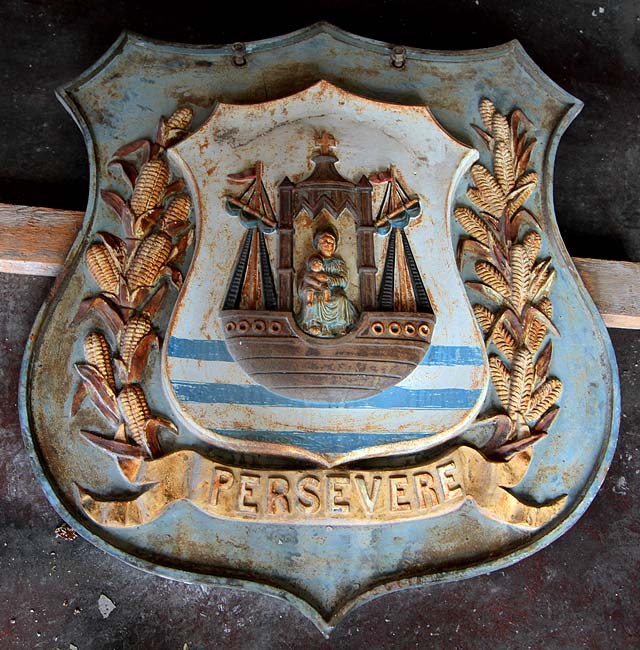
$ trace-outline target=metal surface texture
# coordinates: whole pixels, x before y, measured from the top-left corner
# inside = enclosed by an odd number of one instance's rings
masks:
[[[291,601],[326,634],[357,605],[393,589],[469,577],[510,565],[549,544],[577,521],[596,494],[614,453],[619,415],[617,372],[607,333],[561,241],[553,214],[551,180],[557,140],[582,106],[543,75],[516,42],[486,50],[451,53],[392,48],[321,24],[282,38],[212,49],[167,45],[126,33],[90,71],[61,90],[61,98],[85,134],[92,165],[91,199],[85,222],[50,298],[41,311],[27,347],[21,376],[20,409],[24,436],[45,493],[59,513],[92,543],[133,565],[178,580],[256,589]],[[224,214],[228,177],[252,163],[264,161],[268,186],[298,173],[292,187],[309,176],[315,135],[324,134],[321,156],[329,156],[328,133],[333,134],[343,181],[389,167],[384,183],[394,189],[396,166],[404,181],[407,212],[414,191],[424,216],[400,221],[395,205],[387,209],[386,248],[375,251],[379,285],[368,285],[365,236],[374,225],[356,219],[355,231],[340,230],[340,251],[349,267],[348,242],[358,242],[359,256],[348,276],[361,282],[348,298],[363,313],[383,304],[385,255],[398,268],[390,242],[398,239],[411,281],[396,297],[396,321],[372,320],[369,328],[415,336],[421,283],[429,293],[429,347],[415,371],[353,409],[333,393],[325,402],[264,397],[259,383],[239,379],[239,352],[223,341],[243,321],[258,334],[271,326],[265,304],[251,303],[255,318],[242,320],[248,305],[238,300],[221,310],[246,226]],[[329,271],[313,271],[315,209],[308,200],[306,247],[277,265],[279,295],[286,295],[291,271],[316,273],[295,299],[339,304],[323,284]],[[351,319],[309,324],[303,317],[299,336],[308,346],[337,345],[360,331]],[[247,244],[265,297],[265,258],[277,254],[267,235]],[[257,203],[245,204],[246,219],[262,213]],[[431,127],[410,124],[418,113]],[[278,320],[293,332],[298,320]]]

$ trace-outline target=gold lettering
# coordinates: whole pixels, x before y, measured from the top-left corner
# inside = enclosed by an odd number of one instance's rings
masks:
[[[459,481],[454,474],[457,469],[455,462],[452,460],[436,467],[437,469],[443,490],[445,500],[453,499],[463,495],[464,493]]]
[[[411,509],[411,503],[408,497],[407,492],[409,485],[406,475],[401,475],[399,476],[393,476],[389,477],[390,485],[390,503],[392,511],[405,511]]]
[[[234,482],[234,477],[231,471],[223,468],[215,466],[213,472],[213,480],[212,480],[208,497],[208,502],[213,505],[217,505],[221,491],[230,489]]]
[[[414,479],[415,487],[418,498],[418,505],[419,509],[426,509],[438,505],[439,501],[438,493],[436,490],[434,476],[428,471],[427,471],[414,474]]]
[[[369,514],[373,514],[380,490],[382,480],[380,476],[373,476],[370,489],[367,488],[365,476],[361,475],[357,475],[355,478],[355,482],[358,494],[362,503],[365,513]]]
[[[328,495],[327,502],[329,510],[334,513],[348,513],[350,510],[350,504],[348,500],[348,495],[344,492],[349,490],[350,484],[349,478],[343,475],[327,476],[327,489]]]
[[[246,513],[257,513],[258,509],[258,503],[250,499],[255,499],[255,491],[258,487],[260,483],[260,476],[241,474],[240,477],[240,486],[238,500],[238,511]]]
[[[321,502],[319,492],[320,481],[314,476],[309,475],[301,477],[296,485],[297,501],[297,509],[306,514],[312,514],[317,512],[320,508]]]
[[[287,514],[291,512],[291,509],[288,495],[289,491],[289,482],[285,477],[272,476],[268,478],[267,501],[267,513],[276,515],[282,513]]]

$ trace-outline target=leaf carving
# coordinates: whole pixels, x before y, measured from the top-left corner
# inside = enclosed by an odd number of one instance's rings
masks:
[[[506,279],[493,264],[485,261],[480,261],[475,264],[475,269],[476,273],[482,282],[496,291],[506,300],[508,300],[510,296],[510,289],[509,284]]]
[[[494,330],[492,334],[491,339],[495,344],[503,355],[510,361],[516,348],[516,340],[503,324],[499,324]]]
[[[120,195],[115,192],[103,190],[101,192],[101,196],[103,200],[115,213],[118,217],[122,218],[123,213],[125,208],[125,201]]]
[[[532,139],[524,145],[523,151],[519,154],[517,159],[515,172],[517,177],[518,177],[524,174],[529,164],[532,152],[536,144],[536,140]]]
[[[528,320],[525,329],[525,342],[528,349],[533,353],[537,351],[547,333],[547,327],[545,323],[538,319],[533,318]]]
[[[550,267],[550,260],[546,260],[547,263],[537,268],[534,267],[534,273],[529,292],[530,301],[534,302],[547,293],[555,277],[555,271]]]
[[[457,258],[460,267],[465,254],[475,255],[481,258],[493,257],[492,250],[487,246],[474,239],[461,239],[458,245]]]
[[[534,231],[529,231],[524,236],[522,242],[531,266],[535,263],[540,252],[542,240],[540,234]]]
[[[496,145],[494,156],[494,165],[496,178],[503,192],[507,194],[511,191],[515,184],[514,163],[510,145],[507,143],[498,141]]]
[[[513,216],[530,196],[536,187],[535,183],[532,182],[515,188],[508,196],[508,205],[506,210],[506,214],[508,218]]]
[[[73,396],[72,401],[70,413],[73,418],[78,412],[83,402],[87,395],[87,391],[84,382],[83,382],[78,385],[78,387]]]
[[[482,98],[479,104],[479,112],[483,123],[485,128],[489,132],[493,132],[493,117],[496,112],[496,108],[492,101],[486,98]]]
[[[547,432],[549,428],[559,413],[560,408],[556,406],[547,411],[545,414],[544,413],[531,429],[536,432]]]
[[[511,131],[509,123],[506,117],[500,113],[496,111],[493,116],[492,121],[492,134],[498,143],[499,142],[505,143],[511,146]]]
[[[145,157],[148,157],[151,144],[150,140],[144,139],[139,139],[123,146],[117,150],[114,154],[114,158],[118,158],[130,155],[142,149],[145,153]]]
[[[485,333],[489,331],[493,324],[494,317],[494,313],[489,309],[479,304],[475,304],[473,307],[474,314],[478,322]]]
[[[545,296],[539,300],[536,304],[537,309],[542,313],[550,320],[552,319],[553,315],[553,309],[552,304],[548,297]]]
[[[149,353],[153,345],[158,343],[158,336],[153,332],[146,335],[138,344],[130,360],[128,368],[128,382],[136,382],[141,380],[146,366]]]
[[[492,380],[499,398],[504,408],[507,409],[509,402],[509,386],[511,380],[509,371],[497,355],[491,355],[489,358],[489,363]]]
[[[501,305],[504,301],[504,297],[499,293],[489,286],[485,284],[478,282],[466,282],[466,286],[470,289],[477,291],[484,296],[498,305]]]
[[[471,175],[482,198],[484,203],[490,208],[487,211],[496,216],[500,215],[506,205],[506,195],[495,178],[486,168],[481,165],[476,163],[471,167]]]
[[[515,244],[511,249],[511,267],[512,271],[511,280],[511,302],[516,309],[517,313],[521,313],[527,300],[530,280],[530,263],[524,246],[520,244]]]
[[[532,355],[525,347],[521,347],[516,352],[514,356],[511,368],[511,377],[508,412],[511,414],[527,412],[529,405],[533,381],[533,372]]]
[[[120,422],[119,412],[115,395],[114,393],[98,370],[89,364],[84,364],[76,363],[75,368],[83,381],[91,400],[103,416],[111,422],[114,426],[118,426]]]
[[[552,342],[549,341],[539,355],[534,368],[535,380],[537,383],[545,380],[549,369],[553,348]]]
[[[110,453],[127,458],[144,458],[148,456],[145,451],[139,447],[107,438],[93,432],[82,430],[81,433],[86,440],[92,444]]]
[[[556,378],[551,378],[542,384],[532,395],[530,406],[526,413],[527,421],[536,420],[556,402],[562,391],[562,382]]]
[[[454,216],[463,228],[475,239],[481,243],[486,245],[489,241],[489,228],[482,218],[469,208],[465,207],[457,207],[454,211]]]

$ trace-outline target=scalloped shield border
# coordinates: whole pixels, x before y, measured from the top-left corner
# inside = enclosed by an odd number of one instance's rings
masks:
[[[234,51],[232,46],[207,49],[154,42],[125,32],[104,57],[79,78],[59,91],[59,97],[82,131],[87,145],[91,169],[91,184],[85,221],[52,292],[40,311],[29,339],[22,365],[19,399],[20,417],[25,443],[33,462],[34,470],[47,497],[59,514],[93,544],[135,567],[173,579],[188,582],[199,582],[234,588],[256,589],[295,604],[326,636],[351,609],[391,590],[471,577],[508,566],[548,545],[576,522],[594,498],[604,478],[614,453],[620,415],[619,388],[614,354],[604,325],[579,277],[561,240],[553,212],[551,179],[556,150],[560,137],[581,109],[582,104],[550,81],[529,58],[516,40],[495,48],[457,53],[407,49],[406,66],[445,61],[462,65],[504,58],[513,69],[519,67],[539,88],[541,103],[546,98],[562,103],[565,109],[551,129],[542,160],[542,180],[540,188],[540,202],[545,218],[545,229],[553,246],[555,264],[565,270],[565,282],[571,288],[575,302],[592,323],[591,331],[601,349],[602,360],[608,362],[607,404],[608,413],[602,445],[596,450],[592,471],[579,494],[572,495],[571,506],[547,528],[524,544],[490,561],[483,561],[458,569],[417,574],[411,577],[381,583],[373,579],[370,584],[325,608],[319,608],[312,598],[280,586],[266,576],[261,579],[232,578],[182,570],[152,562],[131,554],[106,541],[88,519],[79,519],[78,507],[56,483],[37,438],[36,423],[31,403],[33,382],[38,372],[37,365],[47,328],[62,295],[72,283],[88,237],[92,235],[99,192],[99,168],[92,128],[73,95],[75,89],[107,72],[110,62],[129,47],[140,48],[148,55],[154,51],[167,53],[171,56],[221,57],[232,62]],[[390,45],[349,34],[329,25],[322,23],[284,37],[246,44],[247,57],[280,48],[294,47],[317,38],[331,39],[350,48],[352,61],[341,61],[335,77],[351,72],[354,78],[367,57],[374,57],[398,76],[396,97],[407,102],[413,91],[405,78],[406,70],[395,70],[389,65]],[[518,101],[505,78],[503,86],[508,87],[496,101],[513,104]],[[463,118],[468,122],[482,92],[473,91],[469,98],[469,107]],[[282,86],[271,91],[274,96],[289,94],[299,88]],[[362,82],[361,94],[374,96],[381,91]],[[453,133],[465,141],[471,137],[461,124]],[[452,114],[444,107],[442,111],[445,124]],[[185,89],[185,101],[189,101],[189,91]],[[352,86],[361,84],[352,78]],[[292,80],[293,87],[300,82]]]

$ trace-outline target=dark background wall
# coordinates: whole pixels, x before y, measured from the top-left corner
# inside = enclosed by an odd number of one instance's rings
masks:
[[[387,596],[360,608],[339,625],[330,642],[323,641],[311,623],[286,604],[266,596],[176,584],[133,570],[79,539],[69,543],[53,535],[60,522],[35,482],[20,438],[15,399],[21,353],[33,318],[49,287],[50,279],[0,275],[0,370],[2,406],[0,417],[0,648],[168,648],[176,650],[210,648],[501,648],[636,648],[640,646],[640,498],[638,375],[640,344],[637,332],[611,332],[621,369],[623,408],[621,438],[613,465],[599,497],[576,526],[547,549],[505,571],[460,583],[429,587]],[[124,28],[167,41],[215,44],[277,36],[324,18],[357,34],[404,45],[436,49],[484,48],[517,38],[540,67],[561,86],[584,101],[586,107],[560,143],[555,174],[555,202],[560,227],[571,255],[640,261],[640,2],[575,1],[502,2],[498,0],[335,2],[310,3],[178,2],[166,9],[158,3],[113,1],[108,3],[0,1],[0,202],[83,210],[88,191],[88,166],[81,134],[54,97],[54,88],[80,74],[100,57]],[[96,603],[103,592],[118,605],[108,619],[102,619]]]
[[[640,156],[640,1],[615,2],[603,0],[512,2],[497,0],[398,0],[298,2],[174,2],[168,10],[157,3],[116,0],[102,3],[68,0],[53,2],[2,0],[0,7],[0,75],[3,100],[0,104],[0,201],[83,210],[88,184],[86,157],[79,132],[53,97],[55,87],[77,76],[102,55],[124,28],[158,39],[185,43],[218,44],[277,36],[324,18],[353,33],[389,42],[432,49],[462,49],[487,47],[517,38],[540,67],[558,84],[585,102],[584,111],[564,137],[559,149],[555,181],[558,222],[572,255],[640,261],[640,177],[636,171]]]

